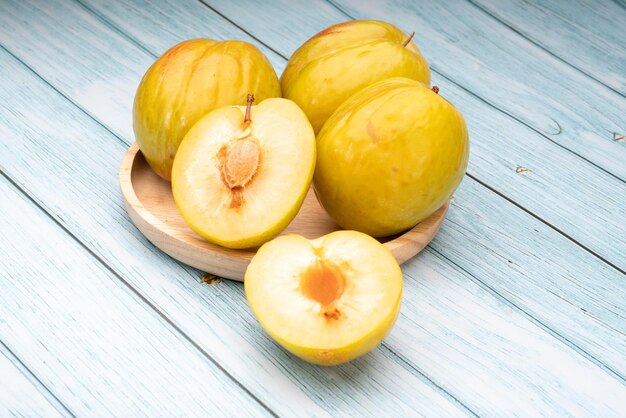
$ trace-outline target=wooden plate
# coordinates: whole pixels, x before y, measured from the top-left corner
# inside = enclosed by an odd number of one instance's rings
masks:
[[[257,249],[236,250],[228,249],[208,242],[192,231],[187,225],[177,210],[171,191],[170,183],[157,176],[148,165],[137,144],[133,144],[125,155],[120,168],[120,181],[121,189],[128,213],[136,226],[153,244],[172,257],[195,268],[229,279],[243,281],[244,272]],[[410,230],[401,235],[380,239],[401,264],[422,250],[435,236],[445,217],[449,203],[445,203],[437,212]],[[339,229],[319,204],[312,190],[310,190],[297,216],[282,233],[297,233],[309,238],[315,238]]]

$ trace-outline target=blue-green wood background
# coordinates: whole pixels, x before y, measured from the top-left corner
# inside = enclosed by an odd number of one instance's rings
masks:
[[[623,1],[509,0],[451,0],[446,2],[397,0],[199,1],[1,0],[0,11],[0,416],[447,416],[626,416],[626,45],[624,34],[626,7]],[[249,311],[241,283],[223,281],[211,287],[201,281],[202,273],[179,263],[160,252],[141,235],[125,214],[116,175],[124,152],[133,141],[131,107],[136,86],[149,65],[170,46],[187,38],[244,39],[262,48],[280,75],[290,54],[309,37],[333,23],[360,18],[384,19],[415,35],[414,40],[431,65],[434,85],[465,114],[471,137],[471,162],[440,233],[428,248],[403,266],[405,291],[400,317],[390,336],[372,353],[343,367],[323,368],[306,364],[281,349],[264,332]]]

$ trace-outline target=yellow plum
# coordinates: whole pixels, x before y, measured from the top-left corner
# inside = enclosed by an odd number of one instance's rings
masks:
[[[344,102],[328,120],[317,138],[318,159],[314,176],[314,187],[319,201],[333,219],[343,228],[356,230],[378,237],[392,235],[406,230],[432,214],[448,200],[463,178],[469,157],[469,137],[462,114],[439,94],[416,81],[406,78],[392,78],[372,85],[360,91]]]
[[[283,96],[294,101],[302,108],[309,119],[316,133],[320,130],[328,117],[350,96],[365,87],[378,81],[397,76],[407,77],[428,84],[430,83],[430,72],[427,62],[411,39],[412,35],[408,35],[389,23],[371,20],[361,20],[346,22],[332,26],[312,37],[293,53],[281,77],[281,84]]]

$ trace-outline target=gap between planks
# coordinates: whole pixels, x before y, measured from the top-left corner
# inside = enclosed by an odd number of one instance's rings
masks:
[[[50,404],[63,416],[76,417],[76,415],[51,391],[28,367],[1,339],[0,342],[0,355],[2,355],[17,368],[24,377],[26,379],[33,384],[33,385]],[[0,171],[0,172],[5,178],[4,173]]]
[[[574,342],[557,332],[540,320],[536,318],[530,313],[507,298],[495,289],[476,276],[456,262],[450,259],[440,251],[434,248],[429,247],[432,251],[447,262],[464,272],[472,281],[495,297],[504,301],[506,304],[526,318],[531,322],[554,338],[560,341],[582,356],[588,359],[607,373],[615,378],[626,386],[626,377],[604,363],[599,359],[582,348]],[[410,277],[415,278],[407,274]]]
[[[509,23],[495,14],[489,9],[473,0],[465,0],[491,18],[536,46],[544,51],[556,59],[585,76],[595,81],[601,85],[621,96],[626,97],[623,93],[582,69],[576,65],[563,58],[556,54],[556,53],[540,42],[535,40],[512,24]]]
[[[121,144],[128,147],[130,144],[114,132],[94,115],[78,103],[65,94],[38,73],[37,71],[27,64],[0,42],[0,49],[2,50],[11,56],[29,71],[68,102],[77,108],[83,113],[100,125],[108,132]],[[2,167],[0,167],[0,171],[3,171]]]
[[[625,275],[626,277],[626,271],[583,244],[559,228],[550,224],[550,223],[504,194],[482,181],[472,174],[466,173],[467,176],[494,193],[517,207],[542,223],[548,226],[576,245],[583,249],[617,271]]]

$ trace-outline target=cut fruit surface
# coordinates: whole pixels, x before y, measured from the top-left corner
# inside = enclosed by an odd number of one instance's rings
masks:
[[[176,156],[172,173],[172,188],[175,201],[184,219],[194,231],[209,241],[230,248],[246,248],[260,245],[281,232],[297,214],[310,185],[315,163],[315,138],[310,124],[296,104],[286,99],[275,98],[266,100],[246,111],[246,107],[226,107],[212,111],[193,126],[182,142]]]
[[[254,314],[269,334],[288,350],[307,361],[323,365],[332,365],[347,362],[368,352],[378,345],[390,330],[396,319],[399,311],[402,288],[402,273],[395,259],[385,247],[370,236],[354,231],[337,231],[314,240],[308,240],[298,235],[287,235],[279,237],[261,247],[247,269],[244,282],[246,295]]]

